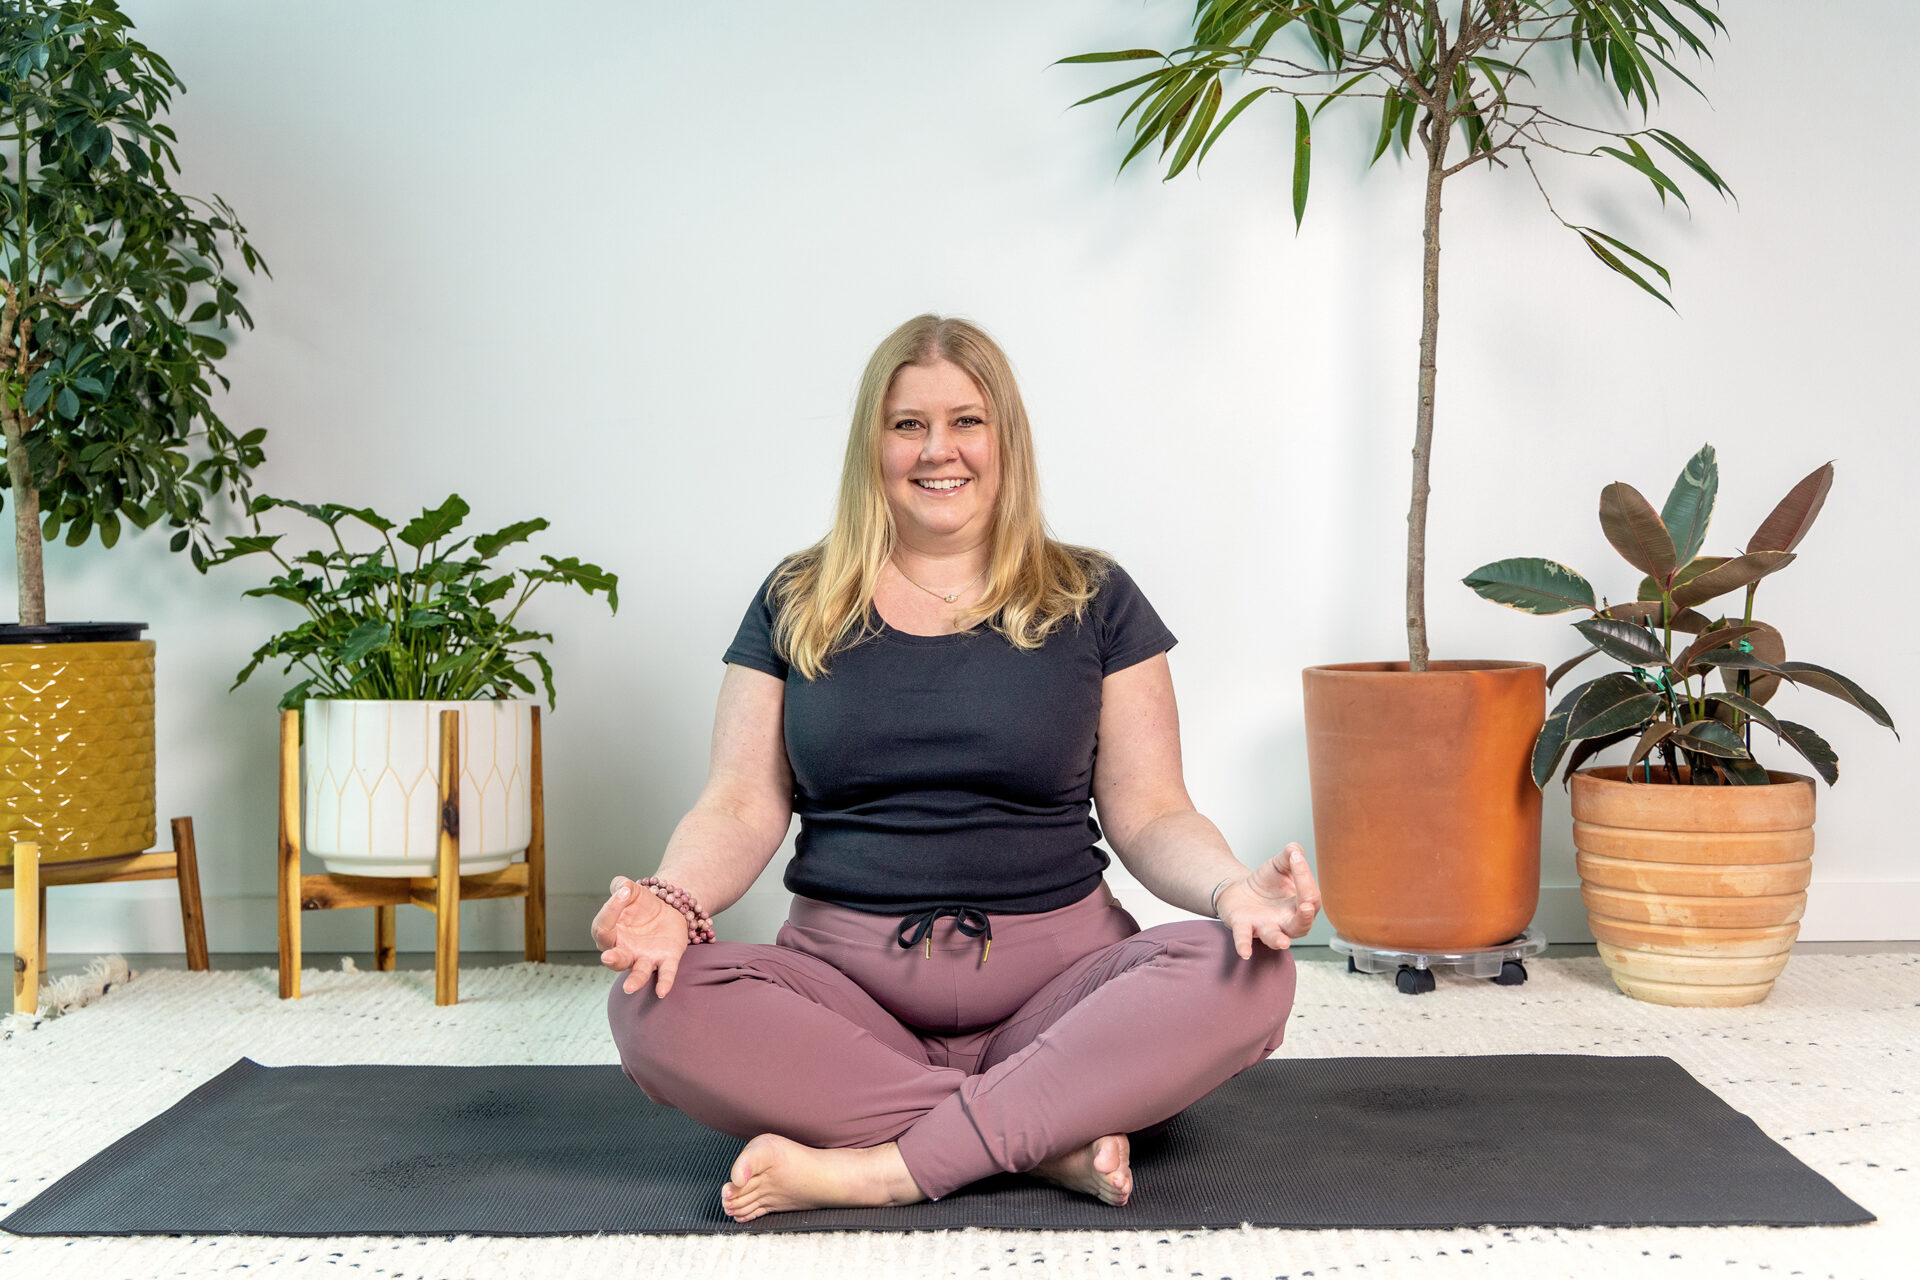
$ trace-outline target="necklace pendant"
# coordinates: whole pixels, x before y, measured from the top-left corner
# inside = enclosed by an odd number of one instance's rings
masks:
[[[951,603],[957,599],[957,595],[951,594],[943,596],[943,599],[947,602]]]

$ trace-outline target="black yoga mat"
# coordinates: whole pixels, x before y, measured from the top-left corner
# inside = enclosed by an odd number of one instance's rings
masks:
[[[774,1213],[742,1227],[722,1214],[717,1190],[741,1144],[648,1100],[612,1066],[367,1066],[266,1068],[245,1059],[81,1166],[0,1223],[17,1234],[542,1235],[944,1228],[1143,1229],[1234,1226],[1440,1228],[1468,1225],[1807,1225],[1870,1222],[1874,1218],[1665,1057],[1515,1056],[1264,1060],[1134,1145],[1135,1195],[1116,1208],[1021,1175],[996,1175],[935,1202],[895,1208]]]

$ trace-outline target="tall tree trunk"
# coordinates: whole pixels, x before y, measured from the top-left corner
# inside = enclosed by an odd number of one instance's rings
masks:
[[[3,413],[7,465],[11,485],[10,498],[15,524],[16,563],[18,578],[18,621],[23,625],[43,625],[46,618],[40,521],[39,494],[34,485],[22,437],[22,424],[13,410]]]
[[[1428,668],[1429,651],[1424,590],[1429,473],[1436,384],[1439,311],[1440,218],[1443,177],[1451,120],[1443,114],[1432,115],[1425,139],[1428,163],[1424,218],[1423,307],[1411,500],[1408,518],[1406,613],[1410,671],[1421,672]]]

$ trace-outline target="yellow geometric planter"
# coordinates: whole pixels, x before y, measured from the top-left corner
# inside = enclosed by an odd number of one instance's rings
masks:
[[[154,641],[0,645],[0,866],[11,865],[13,839],[38,841],[41,863],[80,860],[147,850],[155,844]]]

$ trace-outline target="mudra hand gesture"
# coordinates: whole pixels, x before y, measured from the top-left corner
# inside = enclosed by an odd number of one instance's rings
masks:
[[[1281,853],[1221,888],[1216,900],[1216,913],[1232,934],[1236,950],[1243,960],[1252,958],[1255,937],[1272,949],[1288,949],[1292,940],[1306,935],[1316,918],[1320,907],[1320,891],[1300,845],[1292,842]]]
[[[681,958],[689,944],[687,918],[651,892],[625,876],[615,876],[610,886],[610,898],[596,915],[590,927],[594,943],[602,949],[601,963],[616,971],[630,971],[622,990],[631,995],[642,988],[650,975],[654,978],[657,996],[663,997],[671,988]]]

